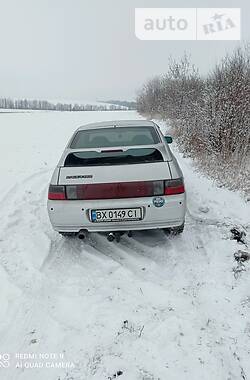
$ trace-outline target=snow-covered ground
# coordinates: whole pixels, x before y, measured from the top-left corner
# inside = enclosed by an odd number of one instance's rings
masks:
[[[88,122],[108,119],[139,118],[135,112],[84,112],[80,113],[40,112],[0,114],[1,139],[0,144],[0,213],[1,217],[0,240],[0,380],[105,380],[117,378],[124,380],[212,380],[247,380],[250,375],[250,263],[239,264],[234,259],[234,253],[239,249],[247,251],[248,247],[231,239],[230,228],[236,225],[246,230],[248,241],[250,230],[250,202],[246,202],[236,193],[214,187],[213,183],[196,172],[190,160],[182,157],[173,144],[173,149],[178,158],[184,172],[188,197],[188,211],[185,230],[181,237],[168,237],[160,231],[138,232],[132,238],[122,237],[121,243],[109,243],[103,235],[93,234],[86,241],[64,239],[52,231],[47,215],[46,207],[47,187],[52,172],[68,139],[77,126]]]

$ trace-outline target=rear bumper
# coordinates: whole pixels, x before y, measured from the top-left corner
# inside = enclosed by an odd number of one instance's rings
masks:
[[[153,197],[148,197],[127,199],[97,200],[92,201],[70,200],[48,200],[48,210],[49,216],[52,226],[56,231],[65,232],[77,232],[82,229],[92,232],[99,232],[120,231],[135,230],[158,229],[174,227],[180,226],[184,223],[186,210],[186,198],[185,193],[171,196],[164,196],[165,204],[161,207],[155,207],[153,201]],[[141,207],[143,211],[143,219],[139,221],[104,222],[96,223],[91,222],[90,217],[90,209],[97,209],[129,208]]]

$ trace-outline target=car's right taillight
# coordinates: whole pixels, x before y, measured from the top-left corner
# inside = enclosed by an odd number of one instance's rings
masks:
[[[64,200],[66,199],[65,190],[65,186],[57,185],[50,185],[49,188],[48,195],[48,199],[51,200]]]
[[[164,194],[167,195],[172,195],[181,194],[185,192],[185,190],[183,178],[177,178],[179,179],[167,180],[165,182],[165,189]]]

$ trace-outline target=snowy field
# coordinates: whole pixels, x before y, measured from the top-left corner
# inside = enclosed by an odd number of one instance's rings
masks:
[[[240,249],[247,251],[246,245],[231,239],[230,229],[235,225],[246,232],[245,242],[249,241],[250,227],[250,202],[246,203],[239,194],[215,187],[213,183],[196,172],[190,159],[181,157],[173,143],[173,149],[184,172],[188,197],[188,211],[185,230],[182,236],[168,238],[161,231],[141,232],[134,234],[133,238],[123,237],[120,243],[109,243],[104,236],[93,234],[85,241],[64,239],[52,230],[47,216],[46,205],[48,181],[67,141],[76,127],[84,123],[112,119],[127,119],[140,117],[135,112],[86,112],[78,113],[38,112],[24,113],[0,113],[1,138],[0,143],[0,213],[1,217],[0,238],[0,380],[108,380],[118,378],[122,380],[247,380],[250,374],[250,262],[236,262],[233,254]]]

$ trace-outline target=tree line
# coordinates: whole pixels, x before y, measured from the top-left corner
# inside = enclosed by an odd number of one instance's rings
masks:
[[[0,109],[9,109],[32,110],[39,110],[62,111],[107,111],[126,110],[127,108],[119,104],[112,104],[108,105],[104,104],[95,104],[97,105],[89,104],[80,104],[74,103],[76,104],[63,103],[57,102],[59,103],[52,103],[48,101],[44,100],[40,100],[32,99],[34,100],[22,99],[0,98]]]
[[[250,192],[250,49],[248,45],[237,49],[232,53],[223,58],[209,73],[206,77],[202,77],[196,67],[190,62],[190,58],[185,54],[183,58],[178,61],[171,59],[166,74],[155,77],[146,82],[138,92],[137,103],[137,108],[140,113],[150,117],[164,120],[171,125],[172,131],[182,151],[194,158],[203,169],[222,184],[234,189],[242,189]]]
[[[122,106],[128,109],[129,110],[136,110],[136,107],[137,105],[135,101],[118,100],[109,100],[105,101],[102,102],[106,103],[116,105]]]

